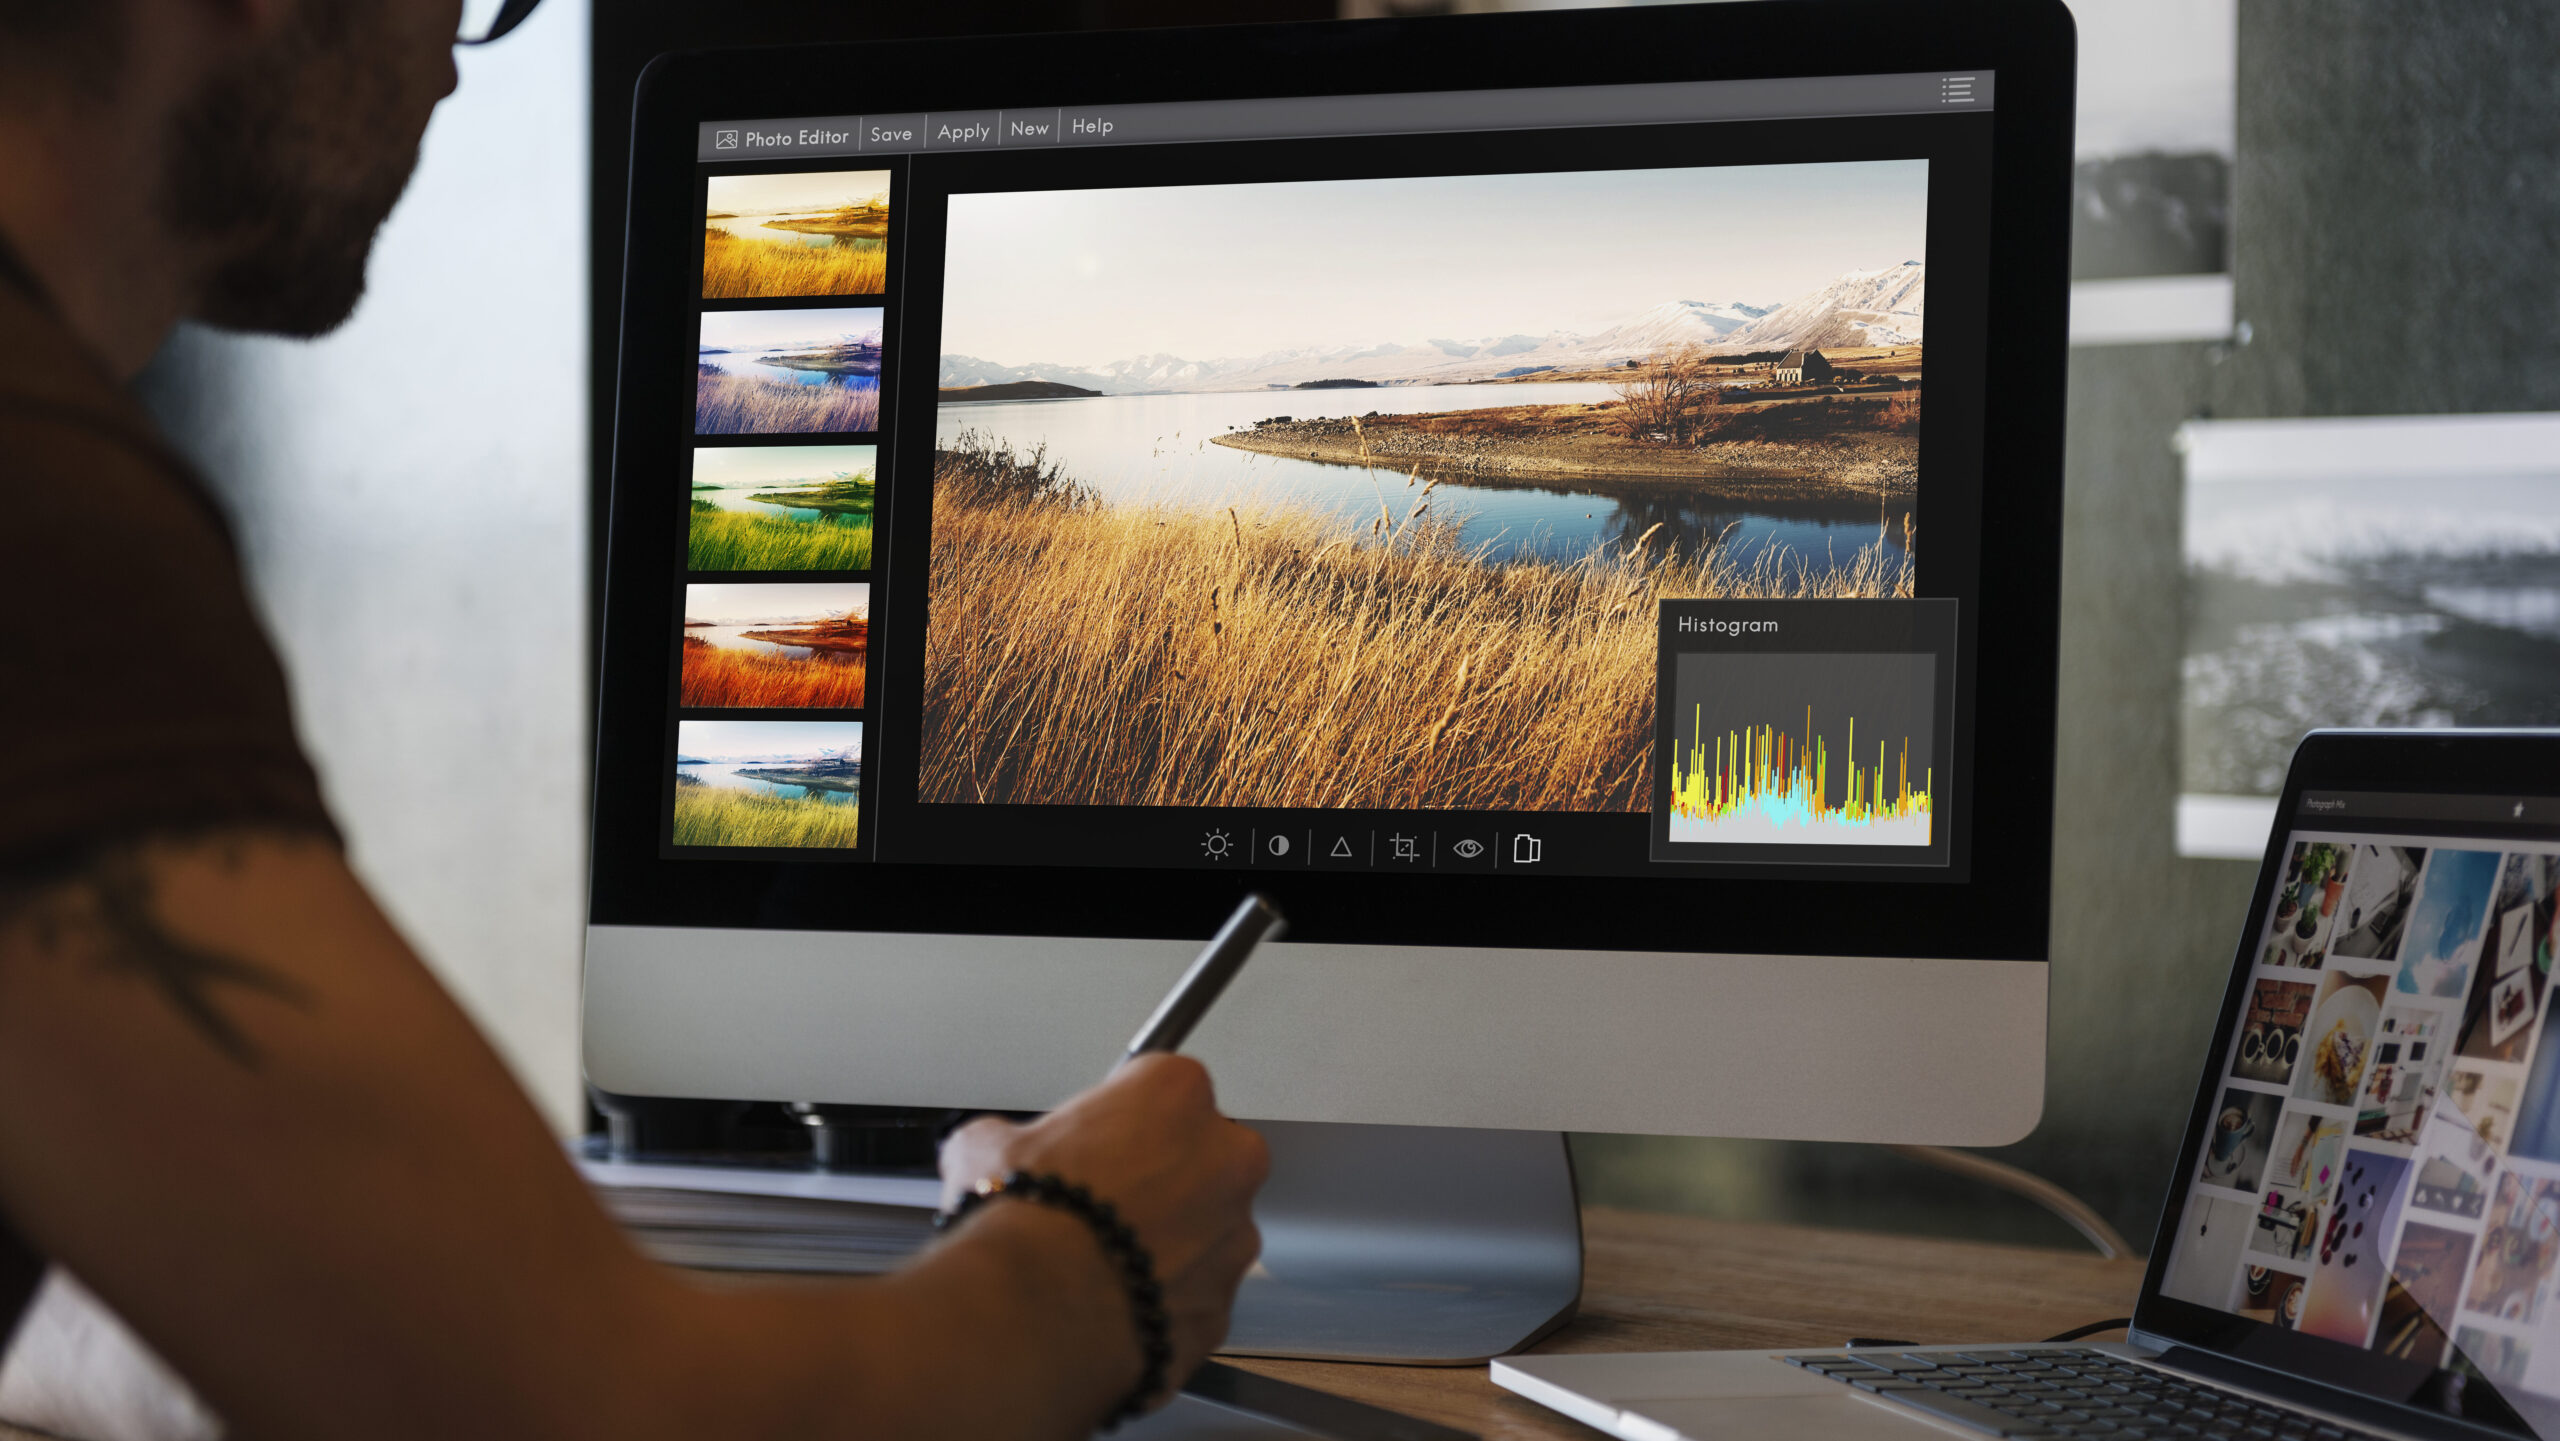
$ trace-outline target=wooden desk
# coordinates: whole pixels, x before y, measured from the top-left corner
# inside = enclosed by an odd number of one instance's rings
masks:
[[[2138,1260],[2101,1261],[2091,1254],[1803,1228],[1738,1224],[1595,1207],[1585,1211],[1586,1280],[1577,1318],[1533,1349],[1546,1352],[1832,1347],[1857,1334],[1934,1343],[2034,1341],[2090,1322],[2129,1315],[2143,1274]],[[1485,1367],[1429,1368],[1244,1360],[1237,1365],[1482,1434],[1489,1441],[1597,1437],[1600,1433],[1493,1386]]]
[[[2067,1252],[1817,1229],[1728,1223],[1592,1207],[1585,1212],[1586,1282],[1578,1317],[1535,1349],[1542,1351],[1738,1349],[1839,1345],[1854,1334],[1930,1343],[2031,1341],[2090,1322],[2129,1315],[2141,1276],[2141,1263]],[[1237,1365],[1479,1433],[1489,1441],[1595,1437],[1601,1434],[1493,1386],[1484,1367],[1422,1368],[1247,1360]],[[0,1441],[48,1441],[36,1434],[0,1425]]]

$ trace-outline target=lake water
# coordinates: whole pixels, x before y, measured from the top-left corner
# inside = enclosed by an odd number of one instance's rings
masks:
[[[795,660],[808,659],[814,656],[826,661],[858,662],[863,659],[863,652],[781,644],[749,637],[747,632],[775,628],[761,625],[724,625],[702,626],[689,625],[683,628],[685,637],[700,639],[713,647],[784,655]]]
[[[694,777],[706,786],[794,798],[815,799],[830,803],[855,804],[857,796],[849,791],[778,784],[742,775],[740,770],[769,768],[772,763],[752,764],[698,762],[678,764],[678,775]]]
[[[752,499],[757,491],[770,493],[777,488],[772,482],[738,486],[696,486],[691,492],[693,498],[709,502],[719,510],[782,516],[802,522],[819,521],[867,528],[873,522],[868,514],[852,514],[783,505]],[[824,482],[822,478],[789,483],[783,488],[800,488]]]
[[[727,351],[699,354],[698,359],[701,364],[729,373],[759,376],[800,385],[836,385],[851,389],[877,390],[878,376],[861,376],[793,368],[769,363],[770,357],[781,355],[803,355],[825,341],[813,341],[805,344],[740,351]]]
[[[1397,519],[1408,513],[1417,490],[1398,471],[1266,455],[1212,444],[1209,437],[1271,417],[1316,418],[1614,400],[1616,391],[1602,383],[1557,382],[1125,396],[945,405],[938,412],[938,436],[946,444],[970,429],[1025,447],[1046,443],[1051,459],[1112,502],[1165,497],[1211,510],[1248,495],[1306,503],[1363,523],[1377,517],[1382,496]],[[1744,508],[1689,499],[1655,479],[1623,499],[1576,488],[1574,479],[1558,478],[1550,488],[1493,488],[1444,479],[1433,497],[1433,517],[1461,521],[1460,540],[1500,559],[1530,556],[1575,558],[1602,542],[1627,543],[1657,523],[1690,554],[1724,534],[1729,553],[1744,561],[1775,545],[1819,563],[1829,556],[1844,561],[1877,540],[1880,516],[1873,507]],[[1901,511],[1894,513],[1886,542],[1892,555],[1901,553]]]
[[[841,248],[858,252],[884,248],[885,239],[830,235],[768,228],[768,222],[779,219],[810,219],[825,211],[809,215],[762,215],[713,218],[706,221],[706,226],[734,235],[763,242],[788,244],[811,248]]]

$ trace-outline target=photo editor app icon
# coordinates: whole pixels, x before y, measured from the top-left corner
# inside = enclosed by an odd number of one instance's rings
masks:
[[[740,148],[740,131],[736,129],[721,129],[715,132],[715,150],[735,150]]]

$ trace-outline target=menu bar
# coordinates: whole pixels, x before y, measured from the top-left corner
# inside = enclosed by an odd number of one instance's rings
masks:
[[[1955,74],[1941,72],[1168,103],[710,121],[699,126],[698,157],[703,162],[1080,145],[1126,145],[1942,113],[1992,109],[1993,72],[1984,70]]]
[[[2297,812],[2300,823],[2309,824],[2324,820],[2357,822],[2426,821],[2534,827],[2560,828],[2560,798],[2546,796],[2373,792],[2305,791]]]

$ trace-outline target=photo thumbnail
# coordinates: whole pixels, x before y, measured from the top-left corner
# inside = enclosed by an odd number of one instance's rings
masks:
[[[2383,1260],[2399,1218],[2408,1166],[2407,1158],[2351,1149],[2347,1152],[2340,1188],[2334,1200],[2323,1210],[2301,1331],[2361,1347],[2372,1338],[2379,1319],[2381,1295],[2388,1277]]]
[[[2523,1338],[2490,1331],[2476,1326],[2463,1326],[2456,1331],[2455,1353],[2448,1363],[2452,1368],[2485,1377],[2495,1384],[2511,1386],[2522,1382],[2532,1351],[2530,1343]]]
[[[2346,1106],[2353,1104],[2372,1058],[2388,975],[2357,977],[2333,971],[2326,973],[2305,1030],[2307,1061],[2298,1067],[2291,1092],[2294,1097],[2327,1105]]]
[[[702,313],[697,365],[696,434],[785,434],[865,432],[877,429],[882,353],[882,309],[871,307],[803,310],[710,311]]]
[[[2514,1157],[2560,1164],[2560,1044],[2555,1044],[2551,1006],[2547,1003],[2538,1028],[2540,1039],[2533,1052],[2517,1105],[2514,1137],[2510,1150]]]
[[[2304,1192],[2270,1183],[2262,1193],[2254,1232],[2249,1241],[2250,1251],[2287,1262],[2302,1262],[2310,1256],[2316,1236],[2320,1202]]]
[[[2259,961],[2261,965],[2316,968],[2321,964],[2346,887],[2352,848],[2344,843],[2298,841],[2292,846],[2268,924],[2268,937]]]
[[[2470,1258],[2472,1238],[2466,1233],[2412,1221],[2403,1229],[2391,1267],[2391,1281],[2386,1290],[2372,1348],[2386,1355],[2434,1367],[2440,1365],[2447,1348],[2447,1329],[2452,1321]]]
[[[2331,949],[2335,955],[2366,960],[2396,960],[2402,931],[2426,855],[2424,848],[2381,846],[2359,843],[2350,848],[2349,882],[2343,894]]]
[[[2470,1060],[2522,1062],[2551,968],[2554,913],[2560,909],[2560,855],[2515,854],[2507,856],[2501,875],[2463,1015],[2460,1054]]]
[[[2237,1079],[2281,1086],[2289,1081],[2303,1048],[2303,1030],[2313,1006],[2315,983],[2262,978],[2255,983],[2236,1043],[2232,1074]]]
[[[859,709],[864,703],[869,631],[869,585],[861,583],[696,584],[686,586],[678,705],[691,708],[809,707]]]
[[[672,842],[678,846],[849,849],[857,843],[863,726],[861,722],[682,720],[678,727]]]
[[[2356,1134],[2396,1145],[2414,1142],[2421,1120],[2433,1104],[2451,1055],[2451,1013],[2438,1008],[2409,1006],[2395,1002],[2383,1011],[2371,1061],[2357,1098]]]
[[[2401,965],[2395,985],[2397,994],[2439,998],[2462,997],[2478,954],[2488,906],[2497,880],[2501,858],[2497,852],[2439,849],[2431,854],[2401,950]]]
[[[2262,1092],[2227,1087],[2208,1139],[2198,1178],[2202,1182],[2241,1190],[2256,1191],[2276,1133],[2280,1097]]]
[[[1889,161],[957,194],[949,200],[919,784],[924,802],[1646,812],[1652,803],[1656,601],[1669,598],[1898,598],[1915,594],[1929,163]],[[1515,234],[1535,216],[1535,244],[1452,245],[1450,236]]]
[[[868,570],[872,562],[873,518],[876,502],[876,446],[817,446],[703,447],[693,452],[686,568],[694,572]]]
[[[2241,1298],[2235,1310],[2244,1318],[2293,1330],[2299,1323],[2305,1277],[2266,1266],[2251,1265],[2246,1271]]]
[[[2510,1172],[2500,1177],[2483,1232],[2466,1304],[2469,1309],[2508,1322],[2531,1325],[2540,1320],[2550,1289],[2555,1261],[2560,1261],[2560,1181],[2532,1180]]]
[[[2475,1220],[2481,1216],[2502,1165],[2498,1148],[2467,1124],[2459,1111],[2442,1106],[2427,1116],[2419,1135],[2411,1202],[2415,1208]]]
[[[2346,1123],[2318,1115],[2298,1106],[2287,1110],[2277,1129],[2270,1157],[2272,1163],[2267,1175],[2268,1182],[2306,1193],[2313,1202],[2325,1202],[2338,1179],[2338,1170],[2348,1130]]]
[[[2181,1216],[2172,1256],[2162,1281],[2162,1292],[2178,1299],[2217,1309],[2228,1309],[2239,1283],[2243,1248],[2254,1226],[2251,1202],[2191,1192]]]
[[[884,169],[782,174],[713,176],[707,183],[702,296],[707,299],[880,294],[885,288],[891,174]]]
[[[2493,1148],[2503,1153],[2511,1146],[2519,1097],[2519,1080],[2511,1075],[2497,1075],[2470,1068],[2456,1068],[2447,1088],[2463,1124]]]

